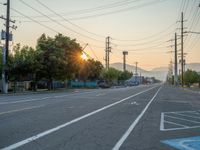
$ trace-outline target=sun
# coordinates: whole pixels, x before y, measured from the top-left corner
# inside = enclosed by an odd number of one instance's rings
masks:
[[[86,54],[84,53],[82,53],[81,57],[83,60],[87,60],[88,58]]]

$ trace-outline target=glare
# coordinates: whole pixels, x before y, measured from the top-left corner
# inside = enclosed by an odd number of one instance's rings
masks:
[[[87,60],[88,58],[86,54],[84,53],[82,53],[81,57],[83,60]]]

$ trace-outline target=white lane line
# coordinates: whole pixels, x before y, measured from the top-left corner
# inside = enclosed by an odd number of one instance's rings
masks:
[[[161,131],[164,130],[164,113],[161,113],[161,117],[160,121],[161,119],[160,124],[160,129]]]
[[[174,119],[186,121],[199,124],[200,122],[192,120],[181,118],[176,117],[167,115],[165,115],[165,117],[172,118]]]
[[[53,97],[44,97],[42,98],[33,99],[23,100],[16,101],[8,102],[1,102],[0,105],[12,104],[21,103],[35,101],[39,101],[49,99]]]
[[[159,86],[155,86],[155,87],[150,88],[146,90],[140,92],[125,98],[114,103],[112,103],[108,105],[96,110],[82,116],[65,123],[54,128],[50,129],[38,134],[21,141],[6,147],[1,150],[11,150],[22,146],[26,144],[36,140],[47,135],[52,133],[63,128],[79,121],[93,115],[109,108],[125,101],[131,98],[144,93],[153,89]]]
[[[10,111],[0,112],[0,115],[8,114],[12,113],[17,112],[28,110],[31,110],[32,109],[44,107],[46,105],[38,105],[40,106],[36,106],[25,108],[13,110]]]
[[[141,113],[140,114],[136,119],[131,125],[121,138],[119,140],[112,149],[113,150],[119,150],[119,149],[124,142],[127,138],[138,123],[149,107],[150,105],[153,101],[159,92],[162,87],[160,87],[152,98],[148,103]]]
[[[90,92],[76,93],[69,94],[57,96],[48,97],[38,98],[25,100],[21,100],[8,102],[0,102],[0,105],[12,104],[21,103],[29,102],[36,101],[46,100],[47,99],[58,98],[70,96],[82,95],[83,94],[95,93],[96,91],[95,92],[93,91]]]

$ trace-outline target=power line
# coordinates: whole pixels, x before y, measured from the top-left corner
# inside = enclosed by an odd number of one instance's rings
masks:
[[[69,28],[62,24],[53,19],[47,15],[36,9],[22,0],[18,0],[28,7],[32,9],[38,13],[44,16],[55,23],[70,31],[82,36],[87,38],[90,39],[100,42],[104,42],[105,41],[101,41],[88,36],[80,33],[70,28]]]
[[[59,34],[60,32],[57,31],[52,28],[41,23],[36,20],[35,20],[28,16],[24,14],[13,8],[11,8],[12,10],[20,15],[21,15],[27,18],[40,25],[54,32]],[[98,59],[96,60],[99,60],[97,56],[94,56]],[[90,58],[92,58],[91,55]],[[87,53],[87,55],[88,55],[88,54]]]
[[[40,21],[35,20],[28,16],[13,8],[11,8],[13,11],[25,17],[38,24],[56,33],[61,33],[48,26],[39,22]]]
[[[114,14],[127,11],[141,8],[147,6],[148,6],[159,3],[167,0],[154,0],[154,1],[147,3],[136,6],[126,8],[117,10],[116,11],[112,11],[104,13],[99,14],[91,15],[80,17],[69,18],[69,20],[77,20],[91,18],[103,16],[108,15]]]
[[[192,31],[195,27],[196,26],[197,26],[199,21],[200,13],[198,15],[198,8],[197,8],[193,10],[195,11],[194,12],[192,17],[191,24],[188,30],[188,31]],[[188,38],[188,41],[186,36],[185,42],[187,39],[188,46],[187,44],[188,48],[189,47],[189,43],[191,40],[192,34],[190,34]],[[190,43],[190,45],[194,45],[195,40],[194,39],[192,43]],[[198,5],[194,3],[194,7],[196,5]]]
[[[121,9],[113,11],[102,13],[91,15],[90,15],[79,17],[68,18],[68,20],[78,20],[91,18],[103,16],[108,15],[114,14],[127,11],[138,9],[143,7],[148,6],[162,2],[166,1],[168,0],[155,0],[153,1],[139,5],[131,7]],[[39,20],[41,21],[39,22],[49,22],[47,21]],[[25,22],[27,21],[22,21]],[[56,21],[58,21],[57,19]]]
[[[130,41],[128,42],[135,41],[141,41],[154,37],[160,36],[160,34],[164,33],[173,27],[175,27],[173,26],[177,24],[175,23],[172,24],[166,28],[160,31],[159,32],[149,36],[143,38],[137,39],[123,39],[125,40],[121,39],[112,38],[112,40],[117,41],[121,41],[124,42],[122,41],[127,42]],[[170,33],[171,35],[171,32]]]
[[[166,48],[166,46],[158,47],[161,46],[161,43],[160,45],[149,47],[142,48],[134,49],[125,49],[129,52],[134,51],[150,51],[151,52],[153,50],[157,49],[161,49]],[[123,50],[116,48],[112,48],[115,49],[122,51]]]
[[[88,46],[95,57],[99,62],[99,58],[98,57],[90,45],[88,43]]]
[[[91,8],[84,9],[75,11],[66,12],[58,13],[61,15],[73,15],[78,14],[78,15],[90,12],[93,12],[98,10],[102,10],[110,8],[117,7],[129,4],[130,3],[136,2],[137,1],[141,1],[139,0],[122,0],[124,1],[120,1],[108,4],[95,7]],[[41,18],[44,16],[39,15],[41,16],[30,16],[36,18]],[[48,16],[54,16],[54,12],[53,14],[48,14]],[[13,16],[16,17],[22,17],[20,16]]]
[[[140,2],[142,0],[125,0],[123,1],[115,2],[110,4],[104,5],[103,5],[96,7],[93,8],[80,10],[72,12],[62,13],[63,15],[65,14],[70,15],[74,15],[76,14],[80,15],[81,14],[94,12],[107,9],[111,9],[116,7],[120,7],[124,5],[126,5],[137,2],[138,1]]]
[[[36,0],[38,3],[53,13],[64,20],[65,21],[74,26],[80,29],[81,30],[82,30],[88,33],[99,37],[103,37],[104,39],[105,36],[94,33],[91,32],[83,28],[72,22],[68,20],[64,17],[56,12],[52,9],[50,8],[39,0]]]
[[[159,40],[162,38],[160,37],[164,38],[164,36],[169,35],[173,34],[172,33],[171,31],[170,33],[163,36],[156,38],[156,40],[154,39],[150,41],[141,43],[131,44],[120,44],[114,43],[112,42],[113,45],[120,47],[131,47],[135,46],[133,47],[138,46],[142,46],[140,45],[144,46],[143,45],[155,44],[160,43],[164,43],[163,40]]]

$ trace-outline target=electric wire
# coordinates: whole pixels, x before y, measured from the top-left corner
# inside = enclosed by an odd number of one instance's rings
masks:
[[[126,5],[130,3],[139,1],[141,0],[122,0],[124,1],[120,1],[108,4],[102,5],[96,7],[90,8],[79,10],[61,13],[58,14],[63,15],[67,15],[65,14],[70,15],[78,14],[78,15],[90,12],[94,12],[94,11],[107,9],[110,8],[108,9],[115,7]],[[40,15],[38,16],[31,16],[34,18],[42,18],[44,17]],[[54,16],[54,12],[53,14],[48,14],[48,16]],[[20,16],[13,16],[16,17],[22,17]]]
[[[166,28],[161,31],[159,31],[159,32],[149,36],[138,39],[122,39],[112,38],[112,40],[117,41],[128,42],[135,41],[133,42],[146,40],[148,39],[159,36],[164,33],[166,32],[173,27],[175,27],[173,26],[177,24],[175,23],[174,23],[170,25]]]
[[[61,34],[61,33],[50,27],[41,23],[36,20],[35,20],[28,16],[13,8],[11,8],[12,10],[20,15],[21,15],[27,18],[28,19],[29,19],[38,24],[48,29],[53,32],[58,33],[56,34]],[[93,59],[91,56],[89,57]],[[87,55],[89,56],[88,53]],[[86,52],[85,51],[85,53],[86,53]]]
[[[102,13],[91,15],[84,16],[78,17],[73,17],[67,19],[69,20],[81,20],[83,19],[94,18],[102,16],[114,14],[127,11],[133,10],[148,6],[152,5],[166,1],[168,0],[155,0],[153,1],[139,5],[131,7],[124,8],[108,12]],[[40,22],[50,22],[45,20],[43,20],[40,20]],[[26,21],[21,21],[24,22],[28,22]],[[57,19],[56,21],[58,21]],[[51,20],[50,23],[51,22],[52,22]]]
[[[56,33],[61,33],[52,28],[44,24],[43,24],[36,20],[31,18],[31,17],[28,16],[13,8],[10,9],[12,10],[20,15],[24,16],[25,17],[28,19],[29,19],[34,22],[52,31]]]
[[[65,21],[74,26],[80,29],[81,30],[82,30],[90,34],[100,37],[105,37],[105,36],[94,33],[91,32],[87,30],[72,22],[67,19],[53,10],[53,9],[50,8],[39,0],[36,0],[38,3],[50,11],[54,14],[61,18]]]
[[[89,43],[88,46],[96,59],[97,60],[99,61],[99,59],[95,52]]]
[[[87,38],[93,40],[100,42],[104,42],[105,41],[98,40],[94,38],[88,36],[80,33],[68,27],[67,27],[64,25],[58,22],[47,15],[43,13],[37,9],[33,7],[27,3],[22,0],[18,0],[28,7],[40,14],[44,16],[55,23],[70,31],[75,33],[79,35]]]

